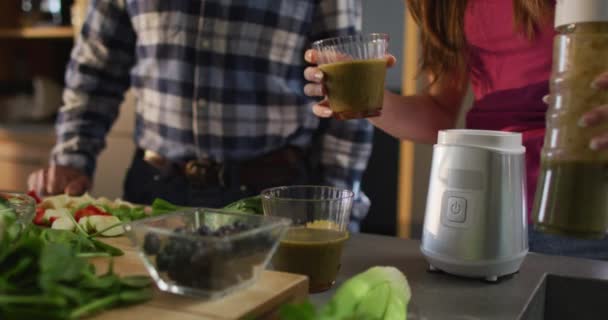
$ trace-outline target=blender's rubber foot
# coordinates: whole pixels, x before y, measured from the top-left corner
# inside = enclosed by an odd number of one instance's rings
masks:
[[[489,277],[485,277],[483,280],[486,282],[494,283],[498,282],[499,277],[497,276],[487,276]]]
[[[441,270],[437,268],[432,265],[429,264],[427,271],[433,273],[442,273],[442,271]]]

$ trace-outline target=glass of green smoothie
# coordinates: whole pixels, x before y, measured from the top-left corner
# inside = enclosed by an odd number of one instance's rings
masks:
[[[380,33],[373,33],[331,38],[317,41],[312,44],[313,49],[317,51],[317,60],[320,68],[324,74],[324,84],[329,104],[335,118],[342,119],[351,119],[378,116],[380,115],[383,103],[384,89],[387,66],[386,56],[388,53],[389,35]]]
[[[313,293],[327,290],[333,286],[340,268],[343,245],[349,237],[347,229],[354,193],[349,190],[325,186],[287,186],[273,188],[262,191],[261,196],[265,215],[289,218],[293,223],[287,231],[272,259],[272,265],[274,270],[305,275],[309,277],[309,291]]]

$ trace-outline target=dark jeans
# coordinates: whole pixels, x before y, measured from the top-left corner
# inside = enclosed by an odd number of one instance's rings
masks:
[[[548,234],[541,233],[530,228],[529,235],[529,245],[530,251],[541,253],[554,255],[569,256],[581,258],[604,260],[608,260],[608,237],[601,240],[588,240],[571,238]]]
[[[241,184],[237,177],[238,165],[230,165],[226,167],[227,176],[231,177],[226,187],[214,186],[202,188],[191,184],[184,174],[163,174],[160,170],[143,160],[142,152],[138,151],[135,155],[126,177],[124,187],[124,199],[133,203],[146,204],[151,204],[155,198],[161,198],[177,205],[220,208],[232,202],[248,196],[259,194],[260,190],[242,188]],[[287,184],[306,184],[311,183],[311,175],[304,159],[302,159],[302,163],[299,167],[295,176],[288,181],[283,181]]]

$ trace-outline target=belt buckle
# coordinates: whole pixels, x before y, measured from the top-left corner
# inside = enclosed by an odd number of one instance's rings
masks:
[[[187,162],[184,169],[184,173],[192,184],[204,187],[216,185],[223,187],[225,186],[224,175],[224,166],[203,158],[202,160],[191,160]]]

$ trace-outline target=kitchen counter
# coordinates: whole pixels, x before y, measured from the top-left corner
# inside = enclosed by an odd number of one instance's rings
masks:
[[[533,253],[528,254],[519,272],[496,283],[487,283],[480,280],[462,278],[446,274],[428,272],[428,265],[419,249],[420,241],[407,240],[391,237],[361,234],[356,234],[347,242],[342,262],[342,268],[335,287],[331,290],[318,294],[311,295],[312,302],[318,305],[327,301],[340,283],[356,274],[376,265],[385,265],[398,267],[406,276],[412,289],[412,297],[408,311],[408,320],[425,320],[448,319],[452,320],[495,319],[516,319],[521,312],[545,273],[569,276],[608,279],[608,262],[537,254]]]

